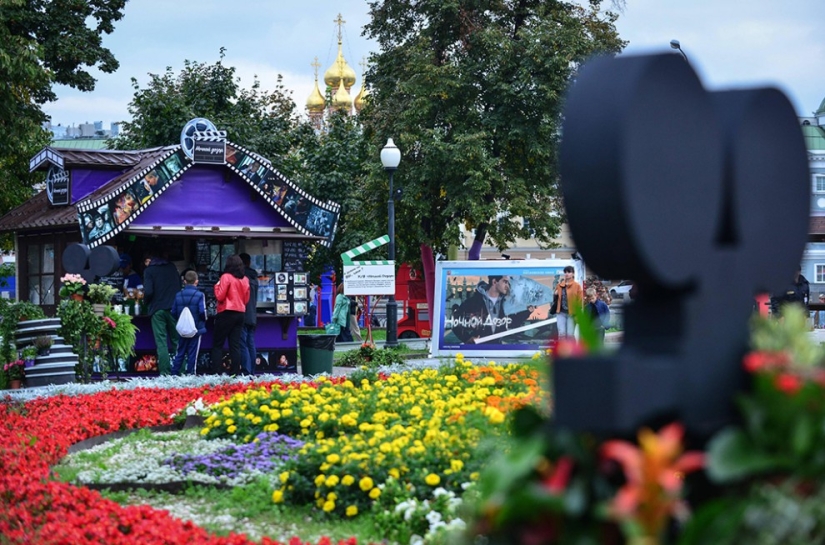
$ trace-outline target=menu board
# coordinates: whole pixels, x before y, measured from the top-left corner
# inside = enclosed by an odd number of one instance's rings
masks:
[[[283,270],[289,272],[297,272],[305,270],[305,264],[307,257],[307,249],[306,244],[302,241],[290,241],[286,240],[282,242],[282,262]]]
[[[209,242],[205,239],[198,239],[196,242],[196,253],[195,260],[197,265],[204,265],[208,266],[210,263],[210,246]]]

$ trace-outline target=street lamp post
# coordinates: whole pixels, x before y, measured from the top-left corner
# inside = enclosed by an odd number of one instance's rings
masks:
[[[672,49],[676,49],[677,50],[681,53],[684,58],[685,61],[689,63],[689,61],[685,53],[681,48],[679,40],[674,39],[670,41],[670,45]]]
[[[380,155],[381,161],[385,170],[389,175],[389,188],[388,211],[389,233],[389,259],[394,265],[395,255],[395,221],[393,179],[393,175],[399,164],[401,159],[401,152],[395,145],[392,138],[389,138],[386,145],[382,149]],[[390,295],[386,305],[387,321],[385,347],[398,347],[397,326],[397,303],[395,299],[395,287]]]

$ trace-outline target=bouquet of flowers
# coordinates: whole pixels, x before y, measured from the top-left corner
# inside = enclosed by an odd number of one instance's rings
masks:
[[[67,274],[60,279],[62,285],[59,291],[59,295],[64,298],[77,294],[83,294],[87,281],[79,275],[75,274]]]
[[[4,371],[7,375],[9,380],[23,380],[25,377],[25,364],[23,360],[18,359],[14,361],[6,363],[4,366]]]

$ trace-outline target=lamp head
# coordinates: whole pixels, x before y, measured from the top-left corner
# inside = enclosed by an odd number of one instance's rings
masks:
[[[401,152],[395,145],[392,138],[389,138],[386,145],[382,149],[380,153],[380,158],[385,170],[391,171],[397,169],[401,159]]]
[[[674,39],[670,41],[670,47],[677,50],[680,49],[680,44],[679,40]]]

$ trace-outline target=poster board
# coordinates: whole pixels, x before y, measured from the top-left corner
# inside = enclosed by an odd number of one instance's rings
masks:
[[[494,357],[498,356],[529,357],[546,348],[556,335],[556,317],[549,314],[554,287],[562,279],[564,266],[574,266],[576,279],[580,284],[585,273],[582,261],[568,260],[509,260],[505,261],[440,261],[436,263],[432,348],[434,357],[453,356],[460,353],[467,357]],[[492,277],[506,276],[510,286],[507,295],[497,297],[495,316],[491,318],[488,312],[480,310],[485,303],[479,290],[488,291]]]

